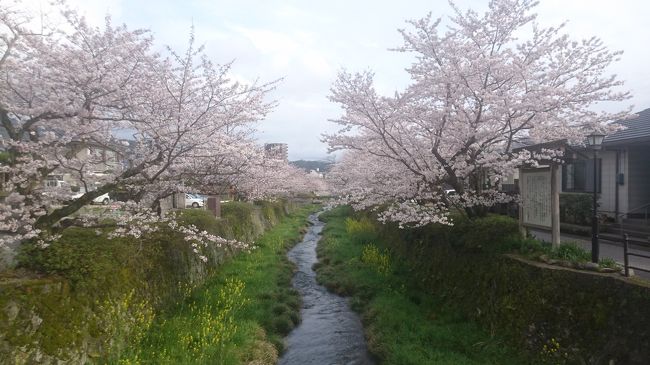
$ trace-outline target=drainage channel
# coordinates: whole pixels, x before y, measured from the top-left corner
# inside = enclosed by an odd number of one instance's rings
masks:
[[[346,299],[330,292],[316,282],[316,274],[311,267],[317,262],[316,249],[324,223],[318,219],[318,213],[309,217],[312,224],[301,242],[292,249],[288,254],[289,259],[297,265],[297,270],[292,281],[293,286],[300,292],[303,302],[301,313],[302,322],[287,336],[287,350],[279,361],[279,365],[370,365],[374,364],[369,355],[363,333],[363,328],[358,315],[351,310]]]

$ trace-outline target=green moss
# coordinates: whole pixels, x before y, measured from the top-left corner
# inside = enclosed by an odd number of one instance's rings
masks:
[[[201,209],[184,209],[179,212],[179,219],[182,224],[187,225],[194,224],[197,228],[222,237],[231,238],[231,239],[236,237],[231,226],[233,224],[224,219],[215,219],[215,218],[210,211]],[[237,219],[243,219],[240,217],[238,218],[234,217],[230,220],[237,222]],[[250,210],[248,213],[252,213]]]
[[[234,236],[246,241],[251,241],[262,233],[265,228],[262,216],[252,203],[242,202],[229,202],[221,206],[222,218],[226,221],[232,231]]]
[[[220,266],[231,254],[215,247],[210,248],[206,253],[209,258],[207,265],[201,262],[181,236],[163,228],[141,239],[125,238],[107,239],[107,229],[97,234],[94,229],[72,228],[64,230],[60,239],[44,249],[32,244],[25,244],[19,257],[22,276],[0,278],[0,331],[3,335],[4,345],[0,347],[0,357],[7,358],[19,353],[34,362],[37,351],[43,355],[42,361],[66,359],[75,363],[85,353],[97,358],[109,352],[118,353],[139,340],[148,327],[154,315],[174,307],[192,290],[220,270]],[[250,240],[272,224],[261,223],[264,219],[260,208],[248,203],[224,204],[224,218],[215,220],[207,211],[195,209],[181,211],[181,224],[192,224],[206,231],[231,238]],[[275,224],[282,218],[283,214],[275,216]]]

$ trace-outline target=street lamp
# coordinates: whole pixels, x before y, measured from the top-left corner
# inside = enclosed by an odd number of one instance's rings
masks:
[[[592,225],[592,248],[591,250],[593,263],[598,263],[599,259],[598,223],[597,210],[597,202],[598,198],[597,194],[598,180],[598,152],[602,147],[602,143],[606,135],[595,132],[587,136],[587,144],[593,151],[593,192]]]

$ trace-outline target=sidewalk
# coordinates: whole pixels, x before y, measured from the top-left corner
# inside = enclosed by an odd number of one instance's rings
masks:
[[[599,254],[600,258],[610,258],[623,265],[623,246],[604,239],[599,239]],[[589,237],[579,236],[561,233],[561,243],[573,242],[587,251],[591,253],[591,238]],[[629,257],[629,262],[631,266],[636,266],[650,270],[650,259],[646,259],[632,256]],[[530,234],[540,240],[550,242],[551,240],[551,236],[550,232],[532,229],[529,229]],[[637,270],[634,275],[644,278],[650,279],[650,273],[647,273]],[[638,250],[630,249],[631,253]]]

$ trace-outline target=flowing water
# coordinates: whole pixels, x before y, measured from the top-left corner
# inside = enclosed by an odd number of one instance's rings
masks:
[[[289,334],[287,341],[287,350],[279,361],[279,365],[370,365],[374,364],[369,355],[363,334],[363,328],[359,318],[350,308],[346,299],[329,292],[322,286],[317,284],[312,266],[317,262],[316,249],[324,223],[320,222],[316,214],[309,217],[313,224],[309,229],[302,242],[293,248],[288,254],[289,259],[297,265],[298,270],[295,274],[292,283],[302,296],[303,304],[301,311],[302,323]]]

